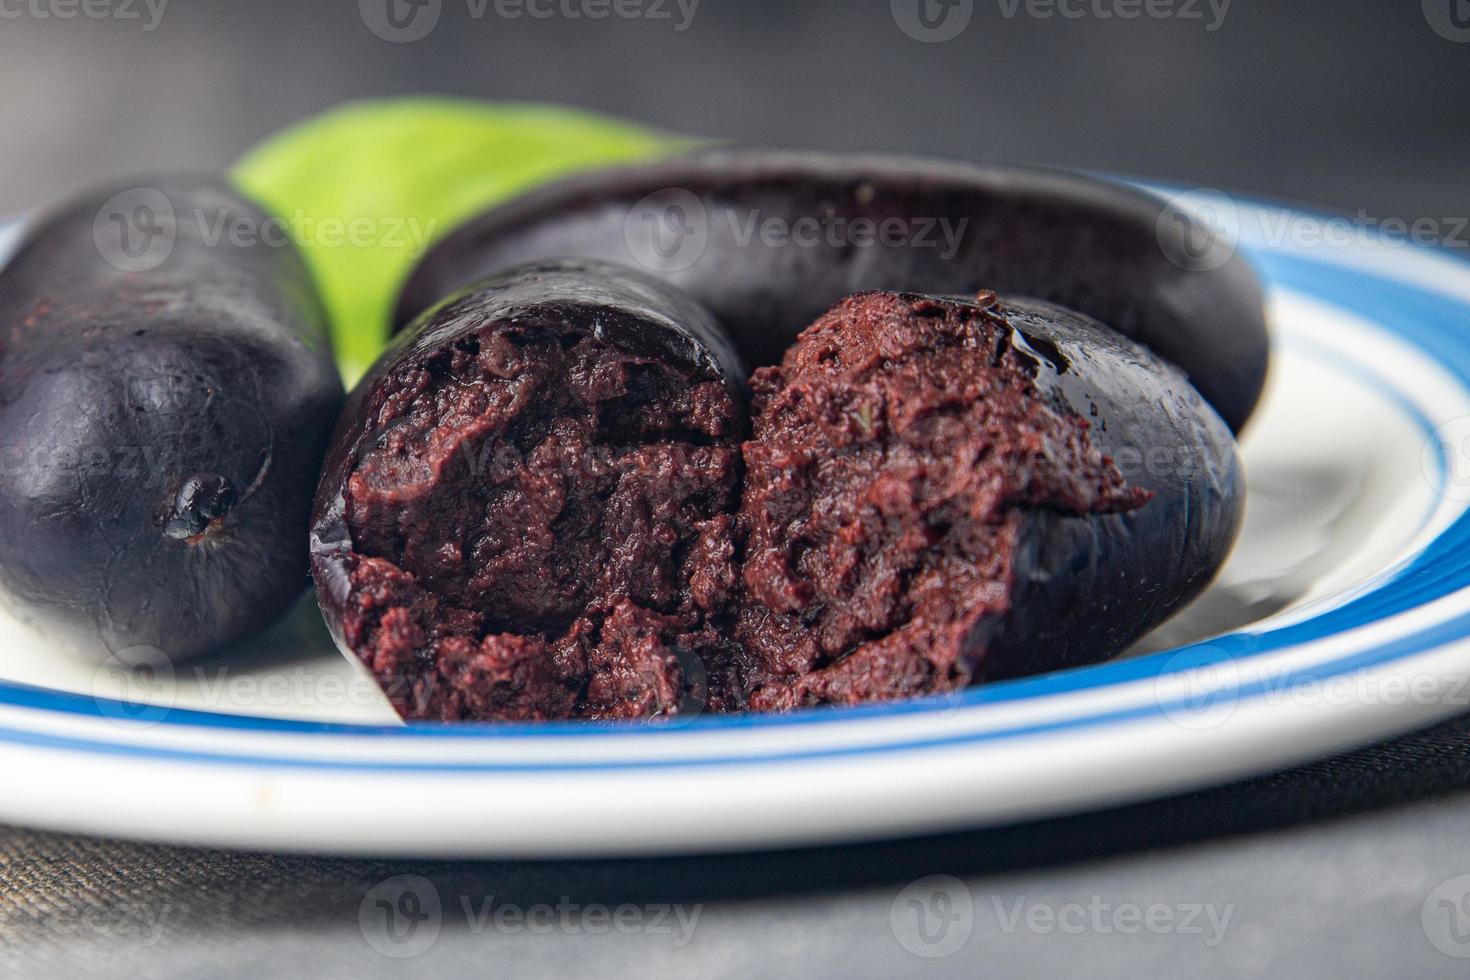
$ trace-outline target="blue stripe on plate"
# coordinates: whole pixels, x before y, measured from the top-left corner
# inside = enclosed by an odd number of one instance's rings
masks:
[[[1156,718],[1174,711],[1195,711],[1200,708],[1189,699],[1176,699],[1132,708],[955,736],[931,737],[764,754],[746,753],[679,759],[654,759],[590,762],[456,763],[424,761],[398,762],[311,759],[146,747],[46,734],[0,727],[0,740],[48,748],[180,762],[363,772],[484,773],[545,773],[678,768],[796,762],[977,744]],[[1243,684],[1228,695],[1237,706],[1256,697],[1281,694],[1298,685],[1321,684],[1343,675],[1430,650],[1463,637],[1470,628],[1469,612],[1415,634],[1328,664],[1294,670],[1280,677]]]
[[[1470,519],[1468,512],[1382,587],[1306,622],[1260,632],[1246,631],[1139,658],[970,689],[961,695],[838,709],[812,709],[792,714],[705,717],[665,727],[634,723],[466,724],[449,725],[418,723],[404,727],[366,726],[242,717],[187,710],[169,710],[166,724],[260,731],[363,735],[376,738],[493,736],[499,738],[562,737],[617,734],[662,737],[692,731],[776,727],[888,717],[1036,698],[1155,678],[1177,667],[1179,654],[1190,653],[1189,666],[1258,656],[1352,629],[1420,605],[1470,585]],[[1249,247],[1246,254],[1268,282],[1344,308],[1384,327],[1426,352],[1470,388],[1470,314],[1461,303],[1416,287],[1331,263],[1329,252],[1320,257]],[[809,758],[1017,737],[1148,717],[1185,706],[1181,701],[951,738],[825,750],[779,756],[721,757],[722,762]],[[233,756],[128,746],[0,729],[0,739],[179,760],[339,768],[446,769],[423,763],[395,764],[303,761],[256,756]],[[1321,681],[1427,650],[1464,635],[1470,627],[1469,615],[1375,648],[1295,672],[1292,679]],[[59,711],[91,717],[115,717],[129,710],[114,702],[0,682],[0,704]],[[616,768],[625,765],[699,765],[713,760],[703,759],[635,763],[588,763],[584,765],[467,766],[473,770],[536,771],[570,768]],[[1237,694],[1243,698],[1269,693],[1291,680],[1243,686]],[[1403,393],[1379,378],[1370,378],[1375,387],[1397,402],[1408,402]],[[1409,404],[1407,414],[1429,435],[1433,427],[1421,411]]]

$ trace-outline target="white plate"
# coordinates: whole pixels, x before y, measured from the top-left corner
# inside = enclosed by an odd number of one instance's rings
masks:
[[[1246,525],[1237,553],[1208,593],[1124,660],[902,704],[762,717],[701,717],[661,725],[403,726],[358,668],[333,651],[309,602],[281,627],[227,656],[151,678],[69,664],[14,627],[0,624],[0,821],[210,845],[404,854],[561,856],[767,847],[956,828],[1066,811],[1193,787],[1342,750],[1470,708],[1470,516],[1470,265],[1441,253],[1370,240],[1301,246],[1289,222],[1321,220],[1276,208],[1228,202],[1241,244],[1268,282],[1276,355],[1268,397],[1241,441],[1250,485]],[[1184,195],[1185,205],[1220,209],[1219,199]]]

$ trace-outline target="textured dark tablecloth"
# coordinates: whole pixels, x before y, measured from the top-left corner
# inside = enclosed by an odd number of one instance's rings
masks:
[[[196,850],[0,828],[0,975],[21,977],[380,976],[923,976],[1460,977],[1470,969],[1470,878],[1470,721],[1470,715],[1417,734],[1319,764],[1167,800],[992,830],[837,848],[663,860],[474,862],[357,860]]]

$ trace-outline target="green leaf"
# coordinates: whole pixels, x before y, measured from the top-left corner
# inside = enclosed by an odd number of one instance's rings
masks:
[[[698,142],[596,114],[554,106],[522,103],[486,103],[441,96],[350,103],[287,129],[249,151],[231,171],[237,184],[283,220],[311,265],[331,318],[339,366],[349,384],[361,376],[386,344],[393,305],[402,282],[430,244],[473,215],[535,185],[580,170],[689,149]]]

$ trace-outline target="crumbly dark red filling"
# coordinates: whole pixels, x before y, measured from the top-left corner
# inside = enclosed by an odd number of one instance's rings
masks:
[[[1117,469],[1090,444],[1087,421],[1055,409],[1037,394],[1034,357],[1013,345],[1011,330],[989,293],[969,303],[870,292],[842,301],[803,333],[777,367],[762,368],[754,375],[753,436],[744,446],[746,472],[737,525],[744,545],[743,590],[732,630],[742,654],[751,708],[776,710],[817,703],[850,703],[951,690],[968,683],[984,654],[983,623],[1009,609],[1014,549],[1022,515],[1035,507],[1080,514],[1131,509],[1147,502],[1147,492],[1126,487]]]
[[[735,579],[731,517],[738,485],[739,410],[727,387],[633,355],[567,326],[493,324],[456,342],[432,359],[399,372],[378,415],[376,437],[347,482],[346,515],[357,557],[350,573],[353,595],[344,626],[348,641],[388,688],[402,714],[417,718],[540,718],[671,713],[685,685],[680,657],[706,636],[705,618],[724,606]]]
[[[345,639],[376,674],[405,717],[452,720],[640,717],[868,701],[952,690],[970,681],[984,657],[985,624],[1009,609],[1015,545],[1025,514],[1039,507],[1080,514],[1132,509],[1147,502],[1092,445],[1086,420],[1055,408],[1036,390],[1034,358],[1012,344],[1013,333],[990,295],[972,303],[869,292],[848,298],[803,332],[778,366],[759,369],[753,378],[752,436],[739,445],[741,413],[728,389],[557,325],[491,325],[394,376],[375,423],[379,432],[348,481],[346,514],[354,545]]]

